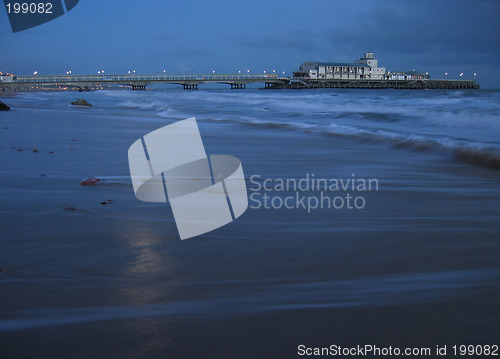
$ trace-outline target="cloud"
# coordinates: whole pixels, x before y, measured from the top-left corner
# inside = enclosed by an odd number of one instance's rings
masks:
[[[337,28],[331,28],[322,35],[330,45],[345,52],[359,51],[361,50],[383,52],[402,55],[407,54],[418,58],[425,63],[441,62],[445,59],[453,63],[470,63],[485,62],[487,57],[498,56],[500,52],[500,39],[496,34],[500,33],[500,23],[492,17],[492,9],[499,10],[497,6],[488,1],[470,2],[457,1],[452,4],[448,2],[446,7],[440,3],[441,7],[423,6],[415,8],[376,7],[353,15],[347,25]],[[469,16],[472,11],[470,5],[473,5],[474,16]],[[424,1],[423,5],[428,3]]]

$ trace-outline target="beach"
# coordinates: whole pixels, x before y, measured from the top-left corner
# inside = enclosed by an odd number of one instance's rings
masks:
[[[275,90],[211,88],[195,91],[167,87],[136,91],[116,89],[79,93],[74,91],[28,92],[0,97],[12,110],[0,114],[1,201],[0,280],[0,358],[34,358],[40,353],[52,358],[299,358],[298,346],[317,347],[366,345],[431,348],[457,345],[497,345],[500,331],[500,227],[499,220],[500,186],[500,91],[492,90]],[[243,165],[250,205],[242,216],[224,227],[181,242],[169,203],[146,203],[136,199],[130,179],[127,152],[132,143],[152,130],[195,116],[207,153],[237,156]],[[373,187],[317,188],[279,188],[280,180],[314,178],[329,184],[350,180],[373,180]],[[82,186],[79,182],[92,176],[102,180],[95,186]],[[92,108],[70,106],[79,97],[91,102]],[[266,207],[262,202],[264,193],[275,201]],[[347,205],[346,196],[364,199]],[[321,194],[332,199],[329,209]]]

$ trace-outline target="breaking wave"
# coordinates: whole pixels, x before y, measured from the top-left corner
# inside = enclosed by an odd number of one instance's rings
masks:
[[[330,125],[330,129],[325,132],[326,135],[346,137],[366,142],[372,142],[387,143],[397,148],[423,152],[427,151],[437,153],[448,155],[457,160],[468,163],[496,169],[500,169],[500,148],[495,147],[484,143],[476,143],[464,140],[459,140],[447,137],[412,134],[392,133],[387,131],[381,130],[374,131],[344,126]]]
[[[206,121],[230,122],[239,123],[251,126],[272,129],[292,130],[318,134],[329,136],[336,136],[366,142],[387,144],[395,148],[423,152],[431,152],[451,156],[453,159],[472,164],[495,169],[500,169],[500,148],[492,144],[475,142],[443,136],[393,132],[385,130],[362,128],[351,126],[332,124],[325,126],[312,123],[299,122],[269,121],[247,117],[231,118],[226,117],[217,119],[211,119]]]
[[[118,107],[136,109],[146,110],[157,109],[165,108],[168,107],[164,104],[160,102],[154,101],[144,101],[140,102],[138,101],[134,101],[126,100],[128,101],[123,101],[117,104]]]
[[[495,92],[439,91],[419,93],[415,96],[399,91],[378,92],[350,91],[319,91],[315,92],[261,91],[233,92],[228,91],[170,92],[157,91],[145,97],[133,97],[128,94],[118,106],[152,113],[152,118],[177,120],[195,116],[200,122],[225,123],[237,123],[263,129],[295,131],[342,137],[365,142],[384,143],[399,149],[438,153],[463,162],[500,170],[500,143],[495,135],[500,129],[500,106]]]

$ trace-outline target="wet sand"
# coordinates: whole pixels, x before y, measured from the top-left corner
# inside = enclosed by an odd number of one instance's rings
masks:
[[[128,176],[127,149],[138,137],[163,125],[139,113],[99,105],[91,109],[74,108],[49,95],[50,108],[44,109],[26,99],[14,101],[13,110],[0,116],[0,159],[3,164],[0,177],[2,241],[0,258],[2,298],[0,313],[0,358],[33,358],[41,353],[52,358],[162,357],[279,358],[297,357],[297,345],[317,346],[369,344],[430,347],[439,344],[493,344],[498,339],[500,312],[498,305],[500,290],[498,203],[500,199],[500,171],[462,163],[438,154],[398,150],[382,144],[353,141],[347,138],[229,123],[199,122],[207,153],[236,155],[242,162],[246,178],[256,174],[264,178],[301,178],[312,172],[319,178],[348,178],[352,176],[379,179],[379,191],[366,193],[366,209],[354,210],[250,209],[236,222],[191,240],[180,241],[169,205],[142,203],[135,198]],[[79,181],[92,175],[104,179],[97,186],[81,186]]]

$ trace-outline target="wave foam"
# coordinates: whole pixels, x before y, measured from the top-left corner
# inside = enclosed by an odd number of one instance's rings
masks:
[[[146,110],[165,108],[168,107],[164,104],[156,101],[147,102],[127,101],[123,101],[119,103],[118,104],[119,107]]]

